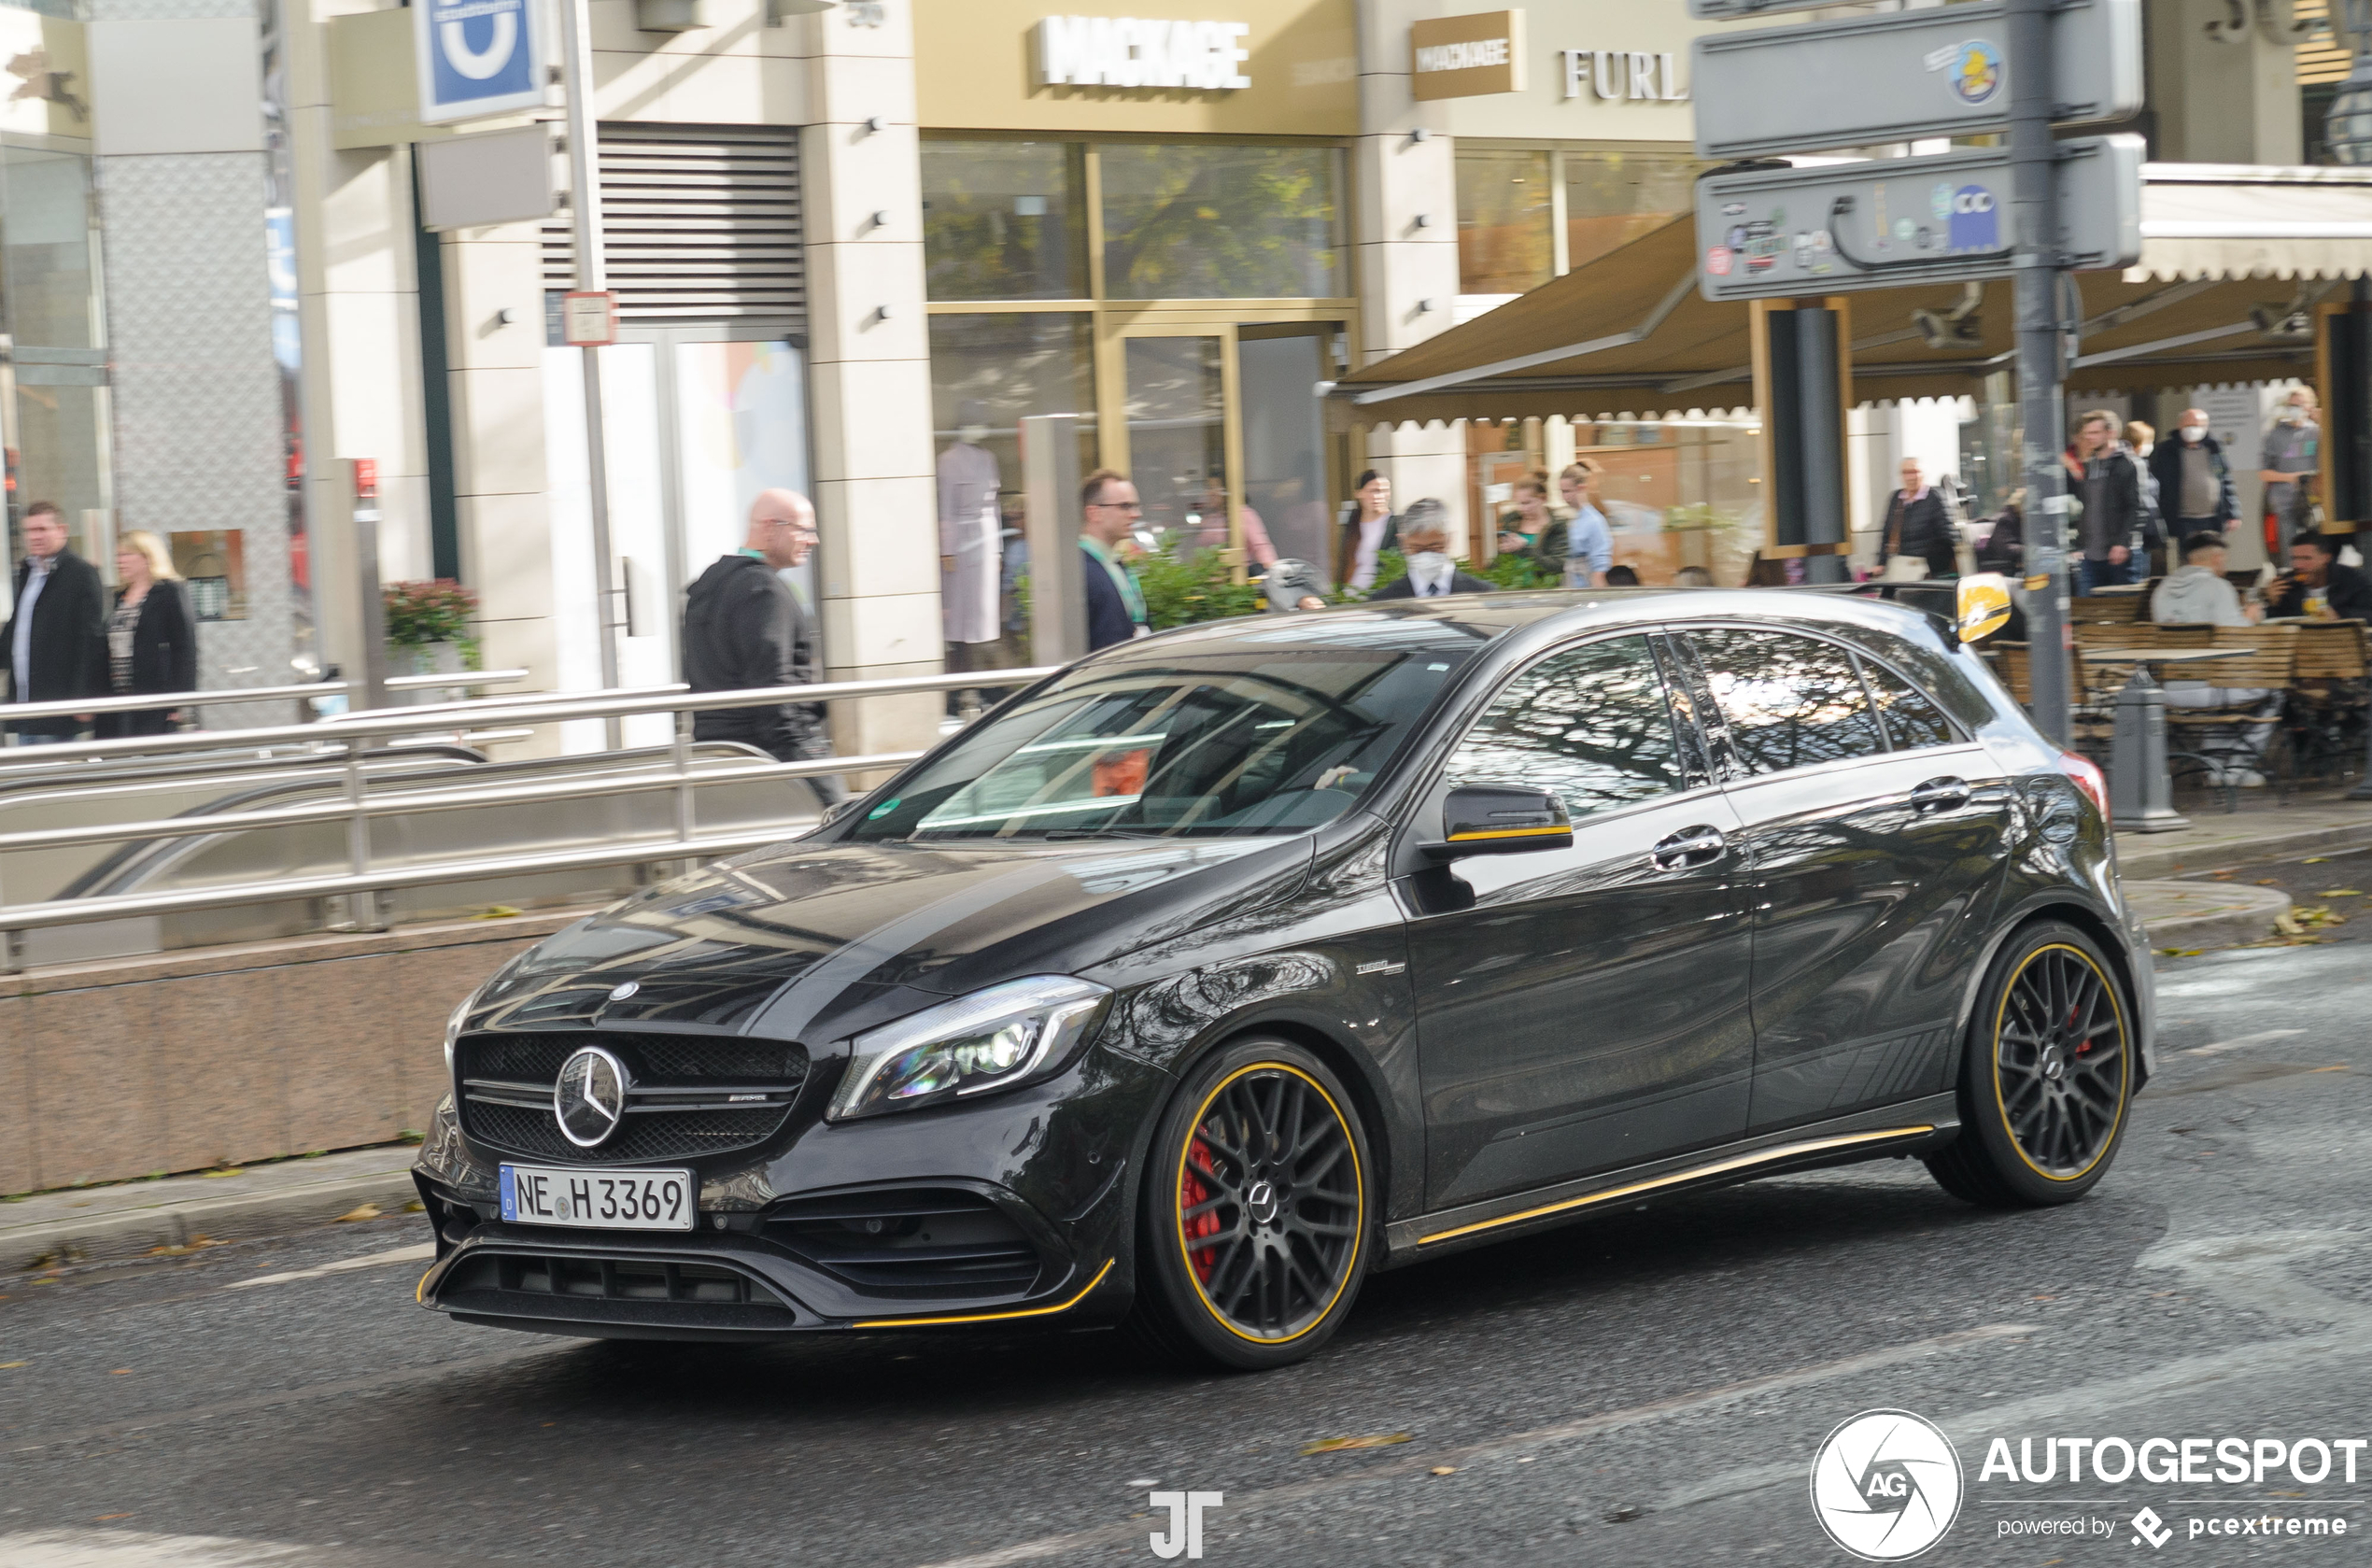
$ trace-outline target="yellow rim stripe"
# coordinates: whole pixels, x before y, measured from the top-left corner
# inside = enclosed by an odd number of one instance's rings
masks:
[[[2066,943],[2050,943],[2029,954],[2011,979],[1997,1012],[1994,1082],[1997,1109],[2012,1150],[2031,1171],[2047,1180],[2065,1182],[2080,1180],[2095,1167],[2113,1145],[2131,1097],[2132,1058],[2119,992],[2114,981],[2081,949]],[[2099,1151],[2079,1170],[2063,1176],[2044,1169],[2034,1161],[2009,1122],[2001,1090],[1999,1055],[2001,1032],[2017,979],[2040,957],[2054,951],[2072,954],[2101,982],[2115,1016],[2121,1052],[2120,1099],[2114,1123]]]
[[[1545,826],[1472,831],[1448,835],[1447,842],[1461,842],[1480,840],[1571,834],[1571,824],[1560,824]]]
[[[1211,1301],[1193,1269],[1192,1249],[1184,1233],[1182,1207],[1173,1203],[1175,1228],[1189,1278],[1214,1321],[1247,1343],[1266,1346],[1290,1344],[1322,1323],[1355,1275],[1364,1240],[1365,1225],[1363,1171],[1350,1123],[1323,1087],[1313,1078],[1286,1063],[1259,1063],[1237,1070],[1212,1089],[1190,1124],[1186,1144],[1179,1151],[1179,1165],[1169,1180],[1173,1193],[1180,1191],[1188,1151],[1212,1104],[1228,1086],[1250,1073],[1264,1071],[1287,1072],[1307,1083],[1334,1114],[1349,1147],[1357,1201],[1353,1246],[1333,1296],[1305,1329],[1278,1339],[1244,1334],[1228,1321]]]
[[[1026,1318],[1055,1314],[1067,1310],[1082,1300],[1099,1285],[1117,1263],[1115,1258],[1108,1260],[1082,1290],[1065,1302],[1039,1307],[970,1315],[860,1321],[850,1325],[855,1328],[893,1328],[937,1324],[958,1324]]]
[[[1776,1147],[1604,1191],[1554,1203],[1502,1217],[1478,1222],[1419,1237],[1421,1246],[1613,1200],[1686,1181],[1831,1149],[1926,1134],[1936,1130],[1932,1125],[1916,1125],[1859,1134],[1843,1135]]]

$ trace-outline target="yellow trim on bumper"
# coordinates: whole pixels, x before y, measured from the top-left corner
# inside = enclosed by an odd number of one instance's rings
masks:
[[[1831,1149],[1926,1134],[1936,1130],[1930,1124],[1839,1136],[1776,1147],[1604,1191],[1554,1203],[1503,1217],[1478,1222],[1419,1237],[1419,1247],[1613,1200],[1668,1186]]]
[[[1099,1285],[1116,1264],[1115,1258],[1108,1261],[1083,1289],[1068,1300],[1054,1305],[1032,1308],[969,1315],[859,1321],[850,1326],[856,1328],[892,1328],[940,1324],[961,1324],[1027,1318],[1062,1313],[1076,1306]]]

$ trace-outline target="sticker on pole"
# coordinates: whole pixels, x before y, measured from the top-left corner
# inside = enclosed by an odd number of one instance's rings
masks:
[[[1717,276],[1729,276],[1732,267],[1732,254],[1729,247],[1716,245],[1708,248],[1705,255],[1704,269],[1708,274]]]
[[[1998,573],[1976,573],[1958,579],[1956,618],[1958,638],[1964,643],[1974,643],[1995,632],[2007,623],[2012,609],[2011,586],[2006,576]]]
[[[417,0],[412,5],[421,124],[433,124],[542,107],[544,101],[545,66],[536,7],[528,0]]]
[[[610,346],[616,341],[616,293],[609,290],[570,291],[562,299],[562,333],[564,342],[570,346],[591,347]]]

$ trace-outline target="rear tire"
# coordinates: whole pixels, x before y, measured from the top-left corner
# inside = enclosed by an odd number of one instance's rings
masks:
[[[1220,1050],[1194,1069],[1159,1121],[1139,1200],[1137,1299],[1130,1324],[1139,1338],[1170,1356],[1242,1370],[1265,1370],[1302,1361],[1328,1341],[1351,1309],[1368,1264],[1375,1198],[1369,1148],[1351,1101],[1332,1071],[1310,1052],[1280,1040],[1246,1040]]]
[[[2043,1207],[2075,1201],[2100,1181],[2120,1146],[2137,1067],[2128,1002],[2112,965],[2091,936],[2065,922],[2043,920],[2015,933],[1989,966],[1968,1032],[1958,1086],[1962,1127],[1957,1140],[1924,1160],[1938,1183],[1955,1197],[1987,1208]]]

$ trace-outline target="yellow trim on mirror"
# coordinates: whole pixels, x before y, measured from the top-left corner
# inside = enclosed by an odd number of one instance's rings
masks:
[[[1557,835],[1570,836],[1572,830],[1571,824],[1557,824],[1544,826],[1490,830],[1476,830],[1447,835],[1446,841],[1454,843],[1479,840]]]
[[[854,1328],[891,1328],[939,1324],[958,1324],[1028,1318],[1060,1313],[1076,1306],[1097,1287],[1115,1265],[1116,1258],[1108,1261],[1083,1289],[1066,1301],[1048,1307],[970,1315],[860,1321],[851,1324]]]
[[[1831,1149],[1920,1135],[1935,1131],[1933,1125],[1917,1125],[1832,1137],[1771,1148],[1664,1176],[1423,1236],[1418,1241],[1419,1247],[1616,1199],[1679,1183]]]

